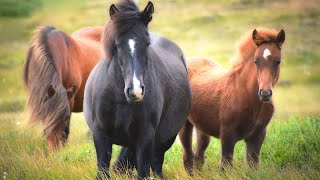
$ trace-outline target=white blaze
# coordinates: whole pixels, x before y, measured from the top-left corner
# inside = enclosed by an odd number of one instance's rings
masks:
[[[266,61],[267,59],[267,57],[271,55],[271,51],[270,53],[269,49],[266,48],[264,51],[263,56]]]
[[[133,83],[133,89],[135,94],[138,95],[136,94],[141,94],[142,92],[142,90],[140,86],[140,82],[137,78],[135,73],[134,72]]]
[[[134,71],[133,82],[133,88],[134,92],[136,95],[137,96],[141,96],[142,90],[140,86],[140,82],[137,78],[135,73],[135,69]],[[132,57],[133,57],[132,59],[134,60],[135,45],[135,41],[133,39],[129,39],[129,41],[128,42]]]
[[[135,41],[133,39],[129,39],[128,43],[129,45],[132,56],[134,55],[135,47]]]

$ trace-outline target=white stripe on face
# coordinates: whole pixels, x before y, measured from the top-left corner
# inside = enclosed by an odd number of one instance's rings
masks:
[[[142,93],[142,88],[140,86],[141,83],[140,82],[137,78],[135,73],[135,69],[134,71],[133,82],[133,88],[134,92],[137,97],[140,97]],[[132,57],[133,61],[134,59],[135,45],[135,41],[133,39],[129,39],[129,41],[128,42]]]
[[[129,39],[128,43],[130,48],[131,53],[132,57],[134,55],[135,47],[135,41],[133,39]]]
[[[266,61],[267,59],[267,57],[271,55],[271,51],[270,53],[269,49],[266,48],[264,51],[263,56]]]
[[[134,92],[137,97],[141,96],[142,92],[142,88],[140,86],[140,82],[137,78],[135,73],[134,72],[133,83],[133,88]]]

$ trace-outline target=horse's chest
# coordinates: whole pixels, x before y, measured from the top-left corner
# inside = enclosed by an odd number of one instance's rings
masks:
[[[100,128],[107,137],[111,139],[114,144],[122,145],[123,146],[129,146],[131,141],[132,141],[132,137],[134,137],[132,130],[133,129],[134,129],[135,124],[133,119],[129,118],[123,118],[117,117],[116,113],[106,113],[107,117],[104,118],[99,120],[101,124]]]
[[[246,137],[251,133],[256,130],[257,126],[264,126],[261,128],[265,128],[268,124],[272,117],[273,113],[273,111],[268,111],[264,112],[263,110],[261,113],[261,109],[256,110],[254,109],[249,109],[245,112],[241,113],[242,114],[238,116],[239,120],[238,122],[239,122],[237,129],[238,135],[239,135],[239,139],[242,139]]]
[[[149,118],[145,118],[153,111],[147,112],[143,109],[145,109],[142,104],[131,105],[125,102],[126,103],[120,103],[102,104],[99,109],[99,116],[97,119],[100,123],[101,128],[105,135],[112,139],[113,143],[125,146],[129,146],[135,142],[135,138],[138,131],[142,129],[142,126],[146,123],[151,123]]]

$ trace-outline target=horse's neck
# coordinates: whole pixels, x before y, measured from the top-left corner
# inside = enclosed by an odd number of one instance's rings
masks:
[[[259,97],[251,95],[259,93],[258,92],[259,87],[258,82],[258,78],[256,65],[254,63],[253,57],[250,57],[250,59],[246,59],[243,63],[233,68],[234,69],[238,68],[236,69],[238,70],[233,71],[233,75],[239,78],[237,78],[239,82],[237,83],[241,83],[241,87],[245,87],[246,88],[246,92],[249,97],[257,97],[257,101]]]
[[[64,62],[63,65],[64,66],[62,70],[63,80],[65,82],[78,85],[79,84],[78,80],[75,80],[79,78],[77,78],[79,67],[79,62],[77,61],[81,61],[81,52],[80,52],[78,43],[72,38],[68,37],[68,41],[69,45],[68,45],[65,53],[62,57]]]

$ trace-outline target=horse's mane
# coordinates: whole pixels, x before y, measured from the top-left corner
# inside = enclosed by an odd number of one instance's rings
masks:
[[[30,47],[27,54],[26,61],[23,68],[23,77],[24,83],[28,91],[28,97],[29,123],[33,124],[37,122],[42,121],[44,127],[46,131],[46,135],[49,135],[56,126],[60,123],[58,120],[61,116],[65,114],[66,109],[68,105],[68,99],[66,93],[60,93],[65,91],[65,90],[60,80],[53,61],[53,57],[48,44],[48,34],[56,29],[51,26],[46,26],[38,29],[32,39]],[[46,98],[47,90],[51,84],[56,90],[55,96],[49,100],[48,102]]]
[[[142,22],[142,14],[139,10],[136,4],[131,0],[123,0],[121,1],[115,5],[120,12],[115,14],[112,19],[106,24],[105,29],[102,36],[103,47],[105,52],[104,51],[106,60],[111,60],[113,50],[115,49],[115,38],[125,32],[132,28],[132,27],[140,22]]]
[[[252,31],[250,31],[244,36],[243,36],[237,44],[237,52],[234,58],[232,59],[231,60],[232,65],[235,66],[245,63],[251,60],[254,56],[254,55],[256,49],[256,45],[253,40],[252,37]],[[258,35],[257,37],[259,41],[264,42],[271,41],[275,41],[277,37],[278,33],[276,30],[264,28],[258,28],[257,31],[258,31]]]
[[[30,65],[33,54],[42,54],[46,56],[48,60],[49,59],[52,60],[52,55],[50,51],[47,43],[47,39],[46,37],[48,32],[55,30],[55,27],[51,26],[46,26],[36,30],[35,35],[32,37],[31,44],[30,48],[28,49],[26,61],[24,65],[23,74],[23,79],[26,86],[27,87],[28,87],[29,79],[29,65]]]

